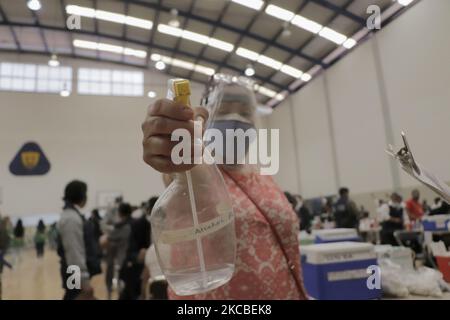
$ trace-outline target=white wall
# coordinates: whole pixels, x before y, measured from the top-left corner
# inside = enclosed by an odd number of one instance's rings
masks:
[[[114,190],[122,191],[126,200],[137,204],[162,191],[163,185],[159,174],[142,161],[142,135],[140,126],[152,99],[145,97],[134,98],[122,97],[81,96],[73,93],[68,99],[52,94],[14,93],[0,91],[0,186],[3,202],[0,206],[0,211],[11,216],[40,215],[59,212],[62,202],[63,189],[66,183],[72,179],[80,179],[88,182],[89,194],[88,208],[96,207],[96,196],[98,192]],[[34,141],[39,144],[51,163],[51,170],[46,176],[20,177],[12,175],[9,171],[9,163],[26,141]],[[145,77],[147,91],[151,88],[161,97],[165,94],[167,77],[161,74],[146,72]],[[14,61],[46,63],[46,58],[35,56],[19,56],[11,54],[1,54],[0,61]],[[120,69],[117,65],[98,64],[86,61],[64,59],[63,64],[90,66]],[[203,89],[203,85],[193,84],[193,101],[198,101]]]
[[[420,162],[445,180],[450,180],[450,149],[447,142],[450,132],[450,65],[447,61],[450,56],[450,0],[426,0],[420,2],[356,49],[301,90],[276,108],[268,122],[271,127],[291,126],[290,109],[292,100],[296,135],[284,136],[280,143],[295,147],[298,152],[297,170],[290,166],[281,166],[277,179],[283,189],[295,191],[295,181],[300,179],[301,191],[307,198],[336,192],[338,185],[345,185],[368,207],[373,206],[369,194],[377,191],[381,196],[395,188],[407,195],[411,186],[416,186],[417,182],[411,179],[396,166],[392,167],[384,149],[388,142],[394,142],[396,146],[402,146],[400,131],[406,131],[413,149]],[[292,163],[293,156],[287,155],[286,164]],[[400,174],[400,182],[395,176]],[[394,141],[390,141],[393,133]]]

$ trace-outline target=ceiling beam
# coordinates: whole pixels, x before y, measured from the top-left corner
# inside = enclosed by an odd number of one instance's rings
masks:
[[[18,51],[22,51],[22,48],[17,36],[17,35],[13,27],[9,25],[9,29],[11,33],[13,40]],[[9,20],[0,3],[0,16],[1,16],[4,23],[8,24],[9,22]]]
[[[310,37],[297,48],[297,51],[301,51],[305,49],[312,41],[318,37],[318,35],[313,33]],[[335,19],[339,16],[339,13],[335,13],[326,23],[325,26],[329,25]],[[347,1],[342,8],[344,10],[354,2],[356,0],[347,0]],[[295,56],[296,55],[291,55],[282,63],[286,64],[290,64],[289,63]],[[270,80],[276,73],[276,71],[269,75],[266,79],[266,80]],[[293,82],[297,81],[297,79],[293,81],[286,87],[288,88]],[[307,72],[307,69],[302,71]],[[324,56],[326,57],[328,54]],[[335,50],[335,48],[332,49]],[[311,1],[313,0],[308,0]]]
[[[222,9],[220,14],[217,20],[220,24],[221,23],[231,4],[231,1],[228,1],[224,6]],[[197,64],[200,58],[202,58],[205,52],[208,47],[208,45],[203,45],[203,46],[200,52],[194,62],[194,64]],[[211,38],[213,36],[217,29],[217,25],[215,24],[210,31],[208,36]],[[195,70],[193,70],[189,73],[188,78],[192,78],[194,71]],[[219,72],[219,69],[216,71]]]
[[[174,58],[175,54],[179,49],[182,39],[183,38],[179,37],[176,42],[175,48],[173,53],[172,53],[171,57]],[[188,13],[191,14],[196,2],[196,0],[191,0],[189,10],[188,8]],[[185,18],[183,22],[182,29],[186,29],[188,23],[188,19]],[[172,70],[172,65],[170,65],[167,67],[169,74]],[[157,28],[157,26],[154,27]]]
[[[109,34],[105,34],[97,33],[87,30],[72,30],[71,32],[74,34],[102,37],[103,38],[117,41],[126,42],[138,45],[147,47],[148,45],[147,41],[142,41],[135,39],[125,39],[120,36]],[[12,27],[37,27],[33,24],[20,22],[10,22],[2,21],[0,24],[1,25]],[[61,27],[52,25],[45,25],[41,24],[40,27],[46,30],[51,30],[56,31],[67,32],[66,28]],[[153,44],[153,48],[169,52],[173,52],[173,48],[154,43]],[[192,59],[195,59],[198,55],[180,50],[177,53]],[[220,64],[220,62],[203,56],[202,60],[211,64],[216,65]],[[277,88],[277,90],[281,90],[282,86],[280,84],[270,81],[266,82]],[[231,65],[227,65],[226,67],[234,71],[239,72],[243,71],[238,68]],[[255,76],[255,79],[262,81],[265,79],[261,77]]]
[[[65,0],[60,0],[61,12],[64,20],[63,25],[64,23],[64,28],[67,28],[68,15],[65,9],[66,5]],[[75,50],[73,46],[73,36],[70,30],[65,29],[69,32],[70,36],[70,41],[71,53],[74,57],[75,54]]]
[[[216,25],[216,26],[249,38],[259,41],[263,43],[267,43],[267,39],[257,34],[253,33],[249,31],[245,32],[241,29],[234,26],[213,20],[194,13],[189,13],[183,10],[178,10],[180,16],[200,22],[211,25]],[[171,8],[161,4],[151,3],[141,0],[123,0],[130,3],[144,7],[156,10],[160,10],[164,12],[170,12]],[[308,55],[301,52],[295,53],[304,59],[305,59],[315,64],[318,64],[322,66],[327,66],[323,62],[313,57]],[[293,49],[286,46],[278,43],[274,43],[273,46],[279,49],[289,53],[294,54],[295,51]]]
[[[359,24],[360,26],[365,27],[366,25],[366,20],[355,14],[347,10],[347,9],[334,4],[326,0],[310,0],[313,2],[323,7],[331,10],[338,14],[346,17]]]
[[[263,13],[269,3],[265,2],[262,8],[258,12],[254,14],[252,18],[245,28],[241,33],[238,39],[235,43],[234,46],[235,46],[235,50],[239,47],[246,34],[248,34],[248,33],[255,23]],[[225,64],[227,64],[229,59],[233,53],[234,52],[229,52],[221,64],[219,65],[218,72],[223,68]]]
[[[146,62],[147,68],[149,65],[151,53],[151,49],[153,48],[153,43],[156,31],[160,16],[160,11],[156,10],[154,10],[155,14],[154,12],[153,26],[151,32],[150,30],[150,34],[147,46],[147,53]],[[158,0],[158,5],[161,5],[162,0]]]
[[[260,54],[264,54],[270,47],[271,49],[271,43],[275,43],[284,30],[284,26],[282,24],[282,26],[273,38],[266,45],[260,53]],[[306,0],[296,9],[296,14],[299,14],[309,2],[311,0]],[[264,85],[267,81],[266,82],[267,79],[271,79],[277,74],[278,70],[274,70],[269,76],[264,79],[266,79],[263,83],[262,85]],[[291,58],[288,59],[283,63],[286,64],[291,60],[293,55],[290,55]]]
[[[30,10],[32,14],[34,20],[34,24],[38,27],[38,31],[42,42],[44,46],[46,52],[50,54],[50,52],[48,44],[44,34],[43,29],[39,28],[40,27],[40,23],[39,18],[35,11],[34,10]]]

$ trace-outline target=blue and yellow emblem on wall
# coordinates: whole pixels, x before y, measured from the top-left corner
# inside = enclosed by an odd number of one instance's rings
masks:
[[[50,164],[47,158],[37,143],[33,142],[26,142],[22,147],[11,162],[9,167],[12,174],[20,176],[37,175],[43,175],[47,173],[50,169]]]

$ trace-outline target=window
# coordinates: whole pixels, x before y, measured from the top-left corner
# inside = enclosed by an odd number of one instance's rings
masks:
[[[101,95],[126,96],[143,96],[143,91],[144,77],[142,72],[136,71],[127,71],[104,69],[96,69],[80,68],[78,71],[78,94]]]
[[[17,63],[0,63],[0,90],[12,91],[31,92],[58,93],[64,89],[71,90],[72,86],[72,67],[50,67],[46,65],[41,65]]]

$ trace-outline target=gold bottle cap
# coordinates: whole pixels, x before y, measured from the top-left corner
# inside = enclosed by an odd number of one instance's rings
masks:
[[[190,105],[190,96],[191,92],[190,88],[190,84],[189,80],[181,79],[177,79],[173,81],[173,87],[175,99],[174,98],[175,101],[186,105]]]

